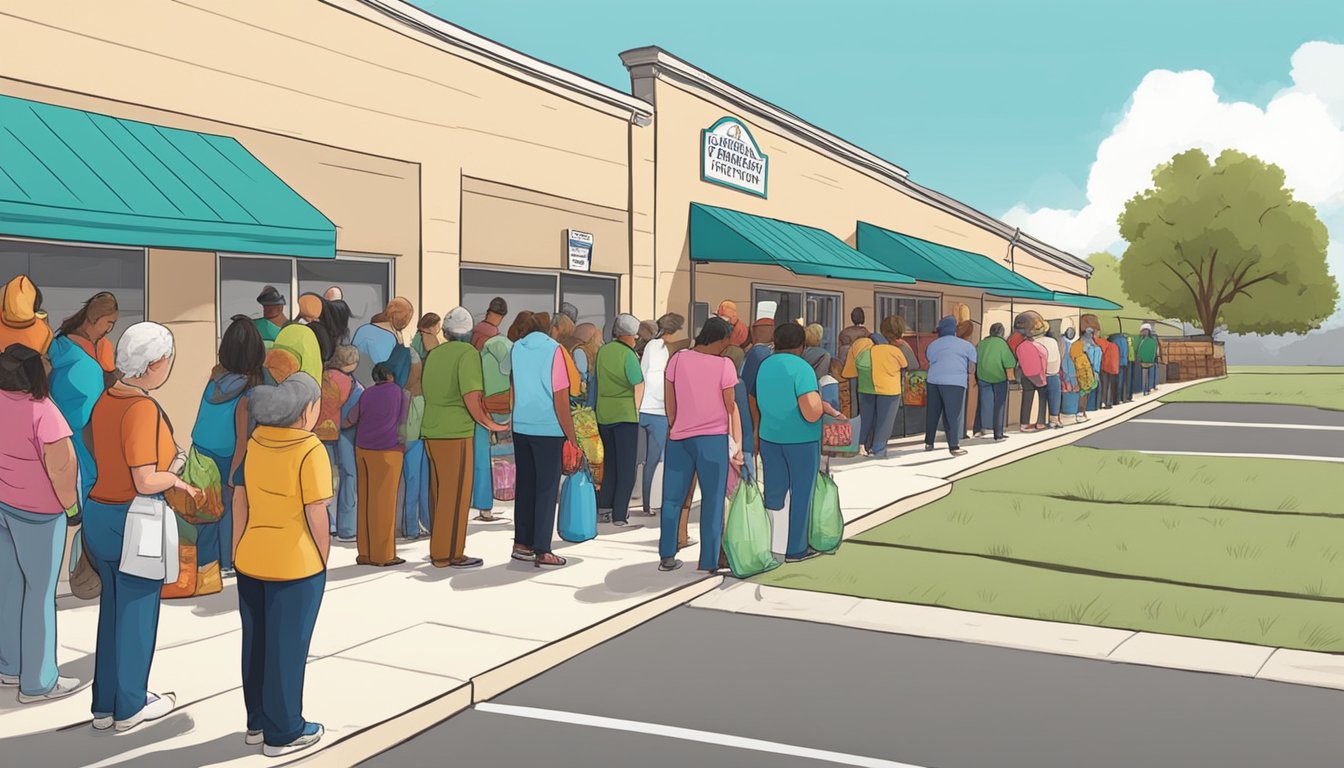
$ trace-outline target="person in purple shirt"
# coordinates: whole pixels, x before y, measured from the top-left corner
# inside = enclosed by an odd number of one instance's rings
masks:
[[[975,345],[956,336],[957,322],[953,316],[941,318],[937,326],[938,338],[929,344],[925,353],[928,363],[925,451],[933,451],[935,438],[940,418],[947,438],[949,450],[953,456],[965,455],[966,451],[958,446],[964,431],[964,406],[968,377],[974,374],[977,357]]]
[[[400,428],[406,417],[409,403],[406,393],[395,380],[392,368],[383,362],[374,367],[372,377],[375,385],[366,390],[347,416],[346,427],[355,427],[357,487],[357,564],[383,567],[402,564],[404,560],[396,556],[395,543],[396,506],[405,450]]]

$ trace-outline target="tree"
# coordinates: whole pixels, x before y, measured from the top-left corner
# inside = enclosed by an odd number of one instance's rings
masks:
[[[1108,334],[1125,330],[1120,318],[1130,318],[1129,329],[1133,333],[1137,328],[1136,318],[1156,317],[1157,314],[1139,305],[1128,296],[1123,288],[1120,270],[1120,259],[1110,252],[1100,251],[1089,255],[1086,260],[1094,270],[1088,281],[1088,293],[1110,300],[1121,305],[1118,310],[1092,311],[1100,320],[1103,333]]]
[[[1312,206],[1294,199],[1281,168],[1235,150],[1225,150],[1213,163],[1202,150],[1182,152],[1153,172],[1154,187],[1129,200],[1119,220],[1121,234],[1129,243],[1119,267],[1125,293],[1135,302],[1156,313],[1195,324],[1210,338],[1221,325],[1229,332],[1271,334],[1302,333],[1315,328],[1334,312],[1340,291],[1326,264],[1327,231]]]

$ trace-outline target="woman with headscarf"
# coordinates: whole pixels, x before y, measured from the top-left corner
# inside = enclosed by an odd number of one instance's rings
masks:
[[[88,444],[86,431],[94,404],[115,378],[115,351],[108,337],[119,319],[119,309],[116,297],[108,292],[101,292],[88,299],[80,310],[63,322],[48,352],[51,369],[50,378],[50,397],[65,418],[73,434],[73,444],[79,461],[81,500],[86,499],[95,478],[95,466]]]
[[[19,275],[6,284],[0,294],[0,350],[6,349],[13,344],[22,344],[44,355],[48,354],[54,335],[42,306],[43,296],[39,288],[25,275]]]
[[[641,488],[643,512],[646,517],[657,513],[650,503],[654,475],[662,460],[668,437],[669,426],[665,408],[665,374],[671,355],[678,351],[668,344],[684,325],[684,319],[680,314],[668,313],[657,320],[657,332],[645,347],[640,359],[640,365],[645,384],[639,408],[639,427],[642,441],[645,446]]]
[[[373,386],[372,372],[373,366],[387,361],[395,348],[404,344],[403,332],[413,321],[413,306],[409,300],[397,296],[389,302],[384,311],[374,316],[370,322],[357,330],[351,343],[357,348],[360,354],[360,363],[356,371],[356,378],[366,387]]]
[[[1049,327],[1040,315],[1034,312],[1028,312],[1018,317],[1023,324],[1019,329],[1025,339],[1017,346],[1016,355],[1022,392],[1019,422],[1021,432],[1031,432],[1046,429],[1047,396],[1046,391],[1046,368],[1047,356],[1043,345],[1036,343]],[[1039,393],[1038,417],[1034,423],[1031,419],[1032,405]]]

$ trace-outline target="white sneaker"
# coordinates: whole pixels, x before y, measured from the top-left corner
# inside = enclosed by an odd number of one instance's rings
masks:
[[[288,744],[280,746],[264,745],[263,754],[267,757],[279,757],[311,747],[321,739],[324,733],[324,726],[314,723],[306,723],[304,732],[296,739]]]
[[[252,746],[260,745],[264,743],[264,733],[260,730],[247,730],[245,737],[245,744]]]
[[[13,676],[0,674],[0,687],[17,687],[20,683],[20,678],[17,676]]]
[[[115,723],[113,715],[107,715],[105,716],[93,717],[92,726],[95,731],[106,731],[112,729]]]
[[[19,703],[26,704],[59,699],[77,692],[82,687],[79,679],[58,676],[58,680],[51,690],[44,694],[36,695],[29,695],[19,692],[18,697]]]
[[[148,703],[138,712],[127,719],[115,721],[115,728],[118,733],[127,731],[137,726],[143,722],[157,720],[171,713],[175,707],[175,693],[169,692],[155,696],[154,700]]]

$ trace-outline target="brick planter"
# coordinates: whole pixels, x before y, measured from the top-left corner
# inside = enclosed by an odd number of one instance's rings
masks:
[[[1227,372],[1224,343],[1211,340],[1206,337],[1192,337],[1194,338],[1160,339],[1161,362],[1166,366],[1166,380],[1173,382],[1186,381],[1204,378],[1225,376]]]

